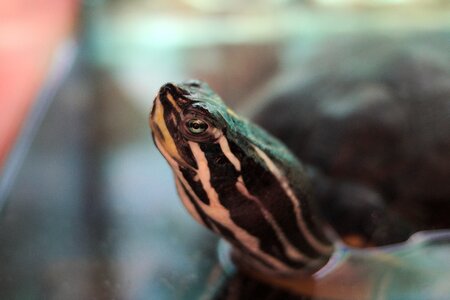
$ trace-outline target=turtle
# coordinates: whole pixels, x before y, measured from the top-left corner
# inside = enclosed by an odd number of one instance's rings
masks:
[[[173,171],[177,191],[186,209],[197,222],[222,238],[220,257],[225,270],[232,275],[236,270],[259,281],[295,294],[327,299],[445,299],[449,294],[450,262],[448,255],[450,248],[450,230],[416,232],[405,241],[376,245],[370,248],[357,248],[344,242],[336,229],[320,210],[325,206],[316,200],[318,184],[313,182],[322,176],[304,164],[278,139],[259,126],[231,110],[206,83],[198,80],[190,80],[178,84],[168,83],[162,86],[155,97],[149,120],[153,141]],[[334,210],[352,208],[347,202],[341,201],[328,208]],[[396,218],[387,218],[394,226]],[[358,213],[366,213],[367,209],[361,209]]]

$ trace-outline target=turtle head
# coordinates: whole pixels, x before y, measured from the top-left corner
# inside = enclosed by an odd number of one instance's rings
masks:
[[[194,156],[192,146],[201,144],[205,147],[215,144],[224,135],[224,130],[227,126],[225,118],[223,116],[227,114],[227,108],[221,100],[218,95],[214,93],[206,83],[195,80],[191,80],[179,84],[167,83],[161,87],[155,99],[150,118],[150,125],[155,143],[162,154],[170,164],[172,168],[187,168],[193,170],[198,169],[198,165]]]
[[[189,81],[177,85],[170,83],[163,85],[156,96],[150,118],[150,124],[154,141],[160,152],[166,159],[174,172],[178,192],[186,208],[196,220],[232,244],[242,261],[249,262],[250,267],[268,272],[287,273],[300,270],[308,272],[315,270],[326,262],[333,249],[330,242],[322,233],[312,209],[304,172],[300,164],[280,142],[252,123],[238,116],[225,105],[217,94],[212,91],[207,84],[199,81]]]

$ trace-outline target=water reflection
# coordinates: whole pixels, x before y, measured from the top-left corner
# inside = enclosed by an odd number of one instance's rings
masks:
[[[147,124],[147,112],[141,112],[132,107],[107,76],[79,65],[59,92],[41,127],[17,179],[0,222],[0,288],[5,299],[195,299],[208,273],[198,269],[211,267],[214,263],[216,239],[204,231],[189,218],[180,205],[174,191],[170,172],[151,144]],[[168,180],[160,181],[161,176]]]

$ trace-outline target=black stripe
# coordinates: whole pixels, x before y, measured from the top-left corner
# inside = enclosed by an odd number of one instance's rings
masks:
[[[218,230],[217,234],[219,234],[234,246],[251,258],[264,266],[269,269],[275,269],[275,267],[269,264],[252,253],[236,238],[232,231],[231,231],[216,221],[208,217],[207,215],[200,207],[192,197],[184,185],[179,181],[179,185],[187,196],[189,200],[193,205],[197,213],[207,228],[214,231],[212,224]]]
[[[169,133],[174,141],[175,144],[181,156],[186,162],[186,163],[195,168],[198,168],[197,163],[189,146],[187,142],[183,137],[180,130],[179,126],[182,126],[181,123],[182,122],[179,114],[175,110],[175,109],[165,95],[160,97],[160,101],[163,107],[164,113],[164,120]],[[176,122],[172,119],[175,118]]]
[[[301,231],[298,225],[292,200],[288,197],[275,176],[269,171],[263,168],[252,159],[245,159],[242,163],[242,174],[243,180],[250,193],[258,197],[263,204],[272,215],[281,228],[285,235],[294,246],[309,257],[315,258],[321,255],[308,242]]]
[[[226,240],[229,242],[240,251],[241,251],[243,255],[247,256],[261,264],[265,266],[266,268],[274,270],[277,268],[273,266],[272,265],[248,250],[248,248],[244,245],[235,237],[234,233],[225,227],[221,224],[211,219],[210,218],[210,222],[219,230],[219,234]]]
[[[211,174],[211,186],[215,189],[219,196],[219,200],[222,205],[229,210],[230,216],[234,223],[241,228],[259,239],[261,250],[266,253],[277,258],[292,267],[303,267],[304,264],[293,260],[287,257],[284,251],[284,248],[279,239],[275,231],[265,218],[258,204],[246,197],[238,191],[236,185],[237,179],[240,175],[235,169],[231,162],[226,157],[218,144],[200,144],[200,148],[205,154]],[[252,176],[259,177],[258,173]]]
[[[201,201],[207,205],[211,204],[210,203],[209,198],[206,193],[201,182],[199,181],[195,181],[194,178],[197,175],[196,172],[190,169],[179,166],[179,169],[182,174],[184,178],[197,196],[200,200]]]
[[[184,185],[181,181],[179,181],[179,185],[187,196],[189,200],[192,204],[193,205],[195,210],[200,217],[202,221],[208,228],[212,230],[211,224],[210,223],[211,221],[207,215],[200,207],[196,202],[197,201],[193,198]],[[180,179],[175,179],[178,180]]]
[[[159,135],[157,136],[163,140],[161,141],[165,141],[165,139],[164,135],[163,135],[161,130],[158,124],[154,123],[154,126],[153,127],[156,132],[156,134]],[[154,134],[152,131],[152,135],[154,139]]]
[[[293,191],[297,199],[299,199],[301,214],[306,226],[312,235],[319,241],[325,245],[331,246],[333,244],[325,234],[321,220],[321,216],[318,207],[314,206],[314,201],[308,179],[306,177],[306,172],[301,165],[295,163],[295,167],[294,167],[286,171],[290,185],[291,190]],[[272,156],[270,153],[268,155],[272,161],[277,162],[277,158]],[[292,165],[287,166],[292,167]]]
[[[244,154],[235,143],[229,141],[230,148],[235,154],[241,162],[241,171],[244,183],[250,193],[256,196],[271,214],[292,245],[309,257],[316,258],[321,255],[316,249],[312,247],[306,239],[298,226],[292,201],[288,196],[273,173],[268,168],[262,160],[256,161],[254,157]]]
[[[205,226],[214,232],[213,225],[218,231],[217,233],[229,242],[240,251],[247,256],[261,264],[265,266],[266,268],[275,270],[276,268],[260,258],[251,252],[234,236],[233,232],[228,229],[221,224],[214,220],[209,218],[198,205],[188,192],[183,185],[181,185],[184,191],[189,198],[189,199],[194,206],[196,211],[200,217]]]
[[[313,209],[312,204],[312,195],[305,193],[297,187],[296,188],[292,188],[298,198],[303,200],[300,203],[301,213],[306,225],[309,229],[311,233],[317,240],[326,245],[333,245],[329,238],[325,234],[323,228],[323,224],[321,223],[320,218],[315,218],[310,216],[319,216],[318,208]],[[308,215],[310,217],[304,217]]]

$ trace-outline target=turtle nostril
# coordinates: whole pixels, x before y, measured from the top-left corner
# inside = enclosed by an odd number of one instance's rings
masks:
[[[175,85],[171,83],[168,83],[164,84],[161,88],[161,90],[165,91],[170,90],[168,91],[176,89]]]
[[[159,94],[160,96],[164,95],[168,93],[172,94],[172,95],[176,93],[176,86],[174,84],[170,83],[165,83],[160,89]]]

